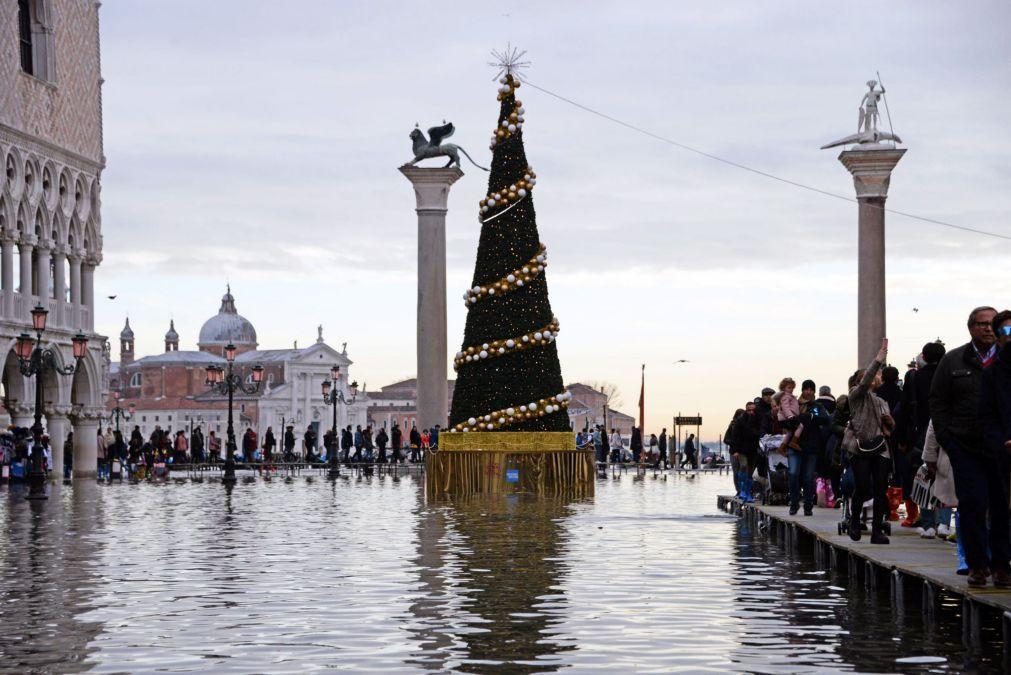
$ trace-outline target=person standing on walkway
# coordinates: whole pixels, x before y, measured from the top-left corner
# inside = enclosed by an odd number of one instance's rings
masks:
[[[1007,545],[1006,521],[1003,534],[987,528],[987,509],[994,506],[1000,515],[1000,480],[995,471],[997,459],[987,453],[980,423],[979,394],[983,369],[993,363],[997,355],[996,337],[993,331],[993,320],[997,313],[991,306],[976,307],[970,314],[967,323],[970,341],[966,344],[951,350],[941,359],[932,381],[929,402],[931,417],[937,441],[947,454],[952,466],[957,497],[959,502],[958,535],[964,547],[969,570],[968,585],[975,587],[985,586],[991,563],[988,540],[995,536],[998,547]],[[1006,555],[1004,563],[996,562],[993,567],[1002,570],[1006,565]],[[1008,504],[1005,493],[1004,508]]]
[[[643,448],[642,433],[641,429],[633,425],[631,432],[630,446],[633,462],[637,464],[640,462]]]
[[[410,452],[410,456],[409,461],[413,463],[420,461],[421,453],[422,436],[418,430],[416,425],[413,425],[409,434]]]
[[[378,462],[382,464],[388,463],[387,462],[386,448],[389,441],[389,437],[386,431],[385,426],[378,431],[375,439],[375,443],[378,449]]]
[[[695,437],[694,434],[689,434],[688,438],[685,440],[683,448],[685,457],[681,464],[681,468],[684,468],[686,464],[691,468],[697,468],[696,459]]]
[[[402,431],[397,422],[394,422],[392,427],[391,436],[391,448],[392,452],[391,461],[396,464],[402,463],[403,459],[401,452],[403,437]]]
[[[361,425],[357,425],[353,437],[353,443],[355,450],[351,459],[351,463],[358,463],[361,459],[361,453],[364,446],[364,435],[362,431]]]
[[[861,519],[862,505],[870,498],[874,499],[871,544],[888,544],[889,540],[884,531],[884,521],[888,514],[887,485],[891,462],[886,436],[895,428],[887,403],[873,392],[882,385],[880,371],[886,361],[888,340],[883,338],[880,350],[866,369],[856,371],[849,380],[848,406],[850,412],[848,448],[855,484],[851,517],[848,529],[850,538],[858,542],[861,537]]]
[[[200,426],[196,426],[191,433],[191,450],[192,458],[194,463],[200,463],[204,461],[204,439],[202,430]]]
[[[283,437],[283,458],[285,462],[293,462],[295,458],[294,450],[296,442],[295,436],[293,431],[294,427],[290,425],[286,427]]]
[[[987,506],[989,511],[989,566],[992,572],[994,587],[1011,588],[1009,533],[1009,479],[1011,444],[1011,311],[1006,310],[994,315],[992,326],[996,335],[998,351],[991,364],[982,371],[979,394],[979,419],[983,437],[982,453],[972,459],[984,469],[975,493],[975,499]],[[959,509],[963,511],[962,524],[966,522],[965,506],[959,493]],[[956,490],[959,482],[958,466],[955,465]],[[976,585],[970,570],[969,585]],[[960,458],[963,467],[966,462]],[[970,558],[970,568],[974,565]]]
[[[267,464],[272,464],[273,454],[274,449],[276,446],[276,440],[272,430],[272,426],[268,426],[264,436],[263,448],[264,460]]]
[[[668,457],[668,442],[667,429],[663,428],[658,439],[660,459],[663,469],[669,468]]]
[[[623,445],[620,433],[613,427],[611,431],[609,442],[611,453],[611,463],[622,463]]]
[[[737,419],[733,426],[733,435],[732,446],[734,454],[739,466],[739,474],[740,495],[743,502],[750,503],[755,499],[752,493],[753,483],[753,474],[756,469],[756,464],[759,454],[760,422],[758,417],[757,406],[756,402],[748,402],[745,407],[743,415]]]

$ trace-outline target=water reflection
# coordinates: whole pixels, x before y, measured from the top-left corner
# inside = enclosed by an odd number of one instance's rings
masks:
[[[90,643],[101,633],[101,624],[80,618],[88,609],[93,589],[102,582],[101,570],[95,566],[96,546],[93,533],[102,528],[100,504],[96,498],[98,486],[90,484],[75,490],[67,490],[59,486],[51,487],[48,501],[24,500],[24,490],[20,485],[2,495],[6,503],[6,516],[18,519],[17,526],[3,528],[3,543],[0,561],[4,581],[0,586],[0,651],[5,663],[31,669],[76,672],[84,669],[82,662],[87,656]]]
[[[815,566],[808,556],[791,557],[746,523],[715,511],[715,497],[729,479],[601,479],[592,501],[539,500],[518,495],[428,504],[415,477],[345,476],[335,481],[292,479],[241,481],[232,490],[215,481],[148,484],[56,486],[48,502],[28,503],[19,488],[0,487],[0,671],[129,672],[170,671],[303,673],[314,670],[398,672],[549,672],[554,670],[772,672],[994,670],[1001,636],[985,632],[983,653],[969,653],[961,645],[957,605],[940,614],[936,629],[925,626],[913,601],[902,614],[889,605],[887,587],[873,594]],[[899,659],[944,658],[943,663],[919,664]]]
[[[426,668],[481,672],[491,666],[503,666],[510,672],[548,672],[561,665],[560,654],[576,648],[553,639],[551,629],[566,611],[567,601],[563,589],[567,572],[561,522],[570,514],[564,499],[542,499],[521,495],[501,495],[490,498],[471,498],[433,505],[418,522],[418,556],[416,560],[425,591],[410,608],[419,621],[414,629],[423,652],[413,661]]]

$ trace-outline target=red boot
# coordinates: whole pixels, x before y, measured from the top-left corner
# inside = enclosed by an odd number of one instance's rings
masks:
[[[898,512],[898,508],[902,501],[902,491],[901,487],[889,487],[887,490],[887,497],[889,510],[888,519],[890,521],[898,521],[900,518]]]
[[[904,501],[906,508],[906,513],[907,515],[905,520],[901,522],[901,527],[906,527],[910,528],[915,527],[919,519],[919,509],[916,503],[909,499],[905,499]]]

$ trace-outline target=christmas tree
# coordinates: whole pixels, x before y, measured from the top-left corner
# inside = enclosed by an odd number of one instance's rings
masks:
[[[546,279],[547,251],[538,234],[532,195],[537,176],[527,162],[523,140],[524,108],[515,91],[522,85],[515,72],[520,54],[508,51],[500,57],[499,115],[491,145],[493,153],[487,195],[479,203],[479,218],[482,226],[472,287],[463,295],[468,311],[463,344],[454,361],[457,377],[450,419],[452,431],[570,431],[567,409],[569,396],[564,390],[555,339],[560,328],[550,306]]]

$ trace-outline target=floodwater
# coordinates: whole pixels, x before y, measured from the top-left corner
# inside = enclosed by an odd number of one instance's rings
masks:
[[[817,568],[808,555],[787,556],[783,548],[716,507],[716,494],[727,491],[729,476],[643,478],[628,473],[619,480],[601,479],[593,500],[559,501],[515,496],[426,505],[420,480],[408,477],[245,479],[229,490],[218,481],[54,486],[47,502],[27,502],[21,486],[0,486],[0,669],[4,672],[354,672],[640,672],[956,672],[995,669],[998,635],[986,634],[983,654],[965,651],[954,602],[928,630],[916,609],[902,613],[890,607],[888,593],[848,587],[847,578]]]

